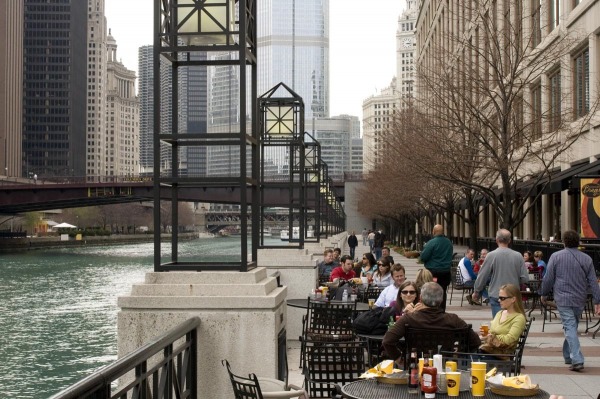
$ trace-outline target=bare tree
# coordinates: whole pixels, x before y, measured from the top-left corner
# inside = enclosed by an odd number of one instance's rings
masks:
[[[498,1],[466,2],[459,7],[461,15],[455,15],[448,8],[441,15],[448,20],[439,23],[454,27],[437,38],[434,31],[429,32],[428,46],[419,57],[417,71],[417,98],[414,109],[413,123],[405,139],[422,150],[406,153],[412,164],[439,179],[460,187],[468,205],[479,195],[485,196],[494,209],[502,227],[511,230],[522,221],[549,182],[552,170],[568,157],[570,149],[589,127],[589,122],[598,105],[582,98],[579,104],[560,86],[560,79],[570,75],[572,67],[571,54],[574,44],[582,39],[575,33],[559,28],[542,41],[543,21],[549,20],[539,7],[530,9],[531,2],[507,0],[500,9]],[[544,106],[541,100],[544,93],[548,93],[550,101]],[[471,24],[465,23],[465,16],[469,16]],[[475,209],[471,208],[470,215],[476,215]],[[524,185],[527,180],[532,184]]]

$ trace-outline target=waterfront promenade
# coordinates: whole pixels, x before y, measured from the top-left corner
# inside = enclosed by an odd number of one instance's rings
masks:
[[[552,394],[562,395],[568,398],[597,398],[600,393],[600,334],[596,334],[596,339],[592,339],[592,332],[585,334],[585,320],[581,321],[579,326],[580,340],[585,358],[585,369],[581,372],[573,372],[568,370],[568,366],[564,364],[562,354],[563,334],[561,321],[553,318],[551,324],[546,323],[545,332],[541,331],[543,317],[539,310],[534,310],[532,316],[536,319],[532,324],[524,352],[522,366],[522,373],[530,375],[533,382],[540,384],[541,388]],[[447,311],[458,315],[477,329],[482,322],[491,320],[491,311],[489,306],[470,306],[465,299],[462,307],[460,306],[462,291],[454,291],[452,298],[452,305],[448,305]],[[300,384],[304,381],[298,367],[299,361],[299,340],[288,340],[288,350],[290,377],[290,382]],[[393,260],[402,264],[406,269],[407,279],[414,280],[417,271],[424,266],[417,263],[417,259],[408,259],[392,251]],[[356,256],[361,258],[363,253],[368,252],[368,247],[363,247],[360,242],[356,250]],[[454,251],[460,254],[465,253],[466,247],[455,246]],[[598,321],[598,316],[594,316],[592,323]],[[343,254],[348,252],[345,248]]]

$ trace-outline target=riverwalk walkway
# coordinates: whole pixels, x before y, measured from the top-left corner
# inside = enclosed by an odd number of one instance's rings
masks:
[[[585,333],[585,320],[581,321],[579,325],[580,341],[585,359],[585,369],[580,372],[569,371],[563,360],[562,353],[562,346],[564,339],[561,322],[553,318],[551,323],[546,323],[545,332],[541,331],[543,317],[539,310],[534,310],[531,316],[536,318],[532,324],[524,352],[521,373],[530,375],[532,381],[551,394],[562,395],[566,398],[597,398],[600,393],[600,334],[593,340],[591,332]],[[452,305],[447,305],[447,311],[458,315],[477,330],[481,323],[491,321],[491,311],[489,305],[477,306],[469,305],[466,300],[460,307],[462,291],[454,291],[452,298]],[[288,358],[290,377],[290,382],[299,385],[304,381],[301,371],[298,367],[299,361],[300,345],[298,340],[288,340]],[[397,253],[392,251],[392,255],[395,261],[401,263],[406,269],[407,279],[414,280],[417,272],[423,265],[417,263],[417,259],[409,259]],[[368,252],[370,248],[362,246],[360,241],[356,251],[356,257],[361,258],[363,253]],[[455,246],[453,251],[463,255],[467,247]],[[593,323],[598,320],[598,316],[594,316]]]

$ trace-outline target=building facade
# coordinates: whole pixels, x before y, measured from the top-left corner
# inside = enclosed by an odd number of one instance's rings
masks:
[[[563,141],[574,135],[573,126],[583,122],[584,128],[577,133],[578,137],[569,150],[561,154],[553,163],[549,178],[549,184],[545,185],[539,198],[526,199],[524,207],[531,207],[524,221],[513,231],[516,237],[528,239],[546,239],[568,229],[579,230],[580,212],[580,193],[572,183],[578,175],[600,175],[600,144],[597,139],[600,127],[600,121],[597,117],[600,81],[599,65],[600,61],[600,2],[585,0],[567,0],[514,2],[507,0],[498,0],[478,4],[482,9],[469,9],[459,0],[438,1],[422,0],[417,21],[417,67],[438,68],[440,52],[455,52],[455,64],[447,66],[467,71],[469,67],[482,65],[477,53],[470,53],[459,47],[452,38],[465,37],[481,44],[481,55],[489,49],[490,40],[486,40],[481,20],[487,19],[501,32],[520,27],[509,34],[522,39],[510,41],[511,48],[524,53],[520,78],[531,80],[516,100],[528,105],[514,122],[532,130],[534,141],[528,145],[547,142],[546,138],[560,132]],[[498,218],[493,208],[486,206],[480,210],[478,232],[479,236],[493,236],[498,227]],[[531,53],[551,54],[558,50],[562,51],[559,56],[540,62],[538,57],[527,57]],[[448,233],[465,237],[466,229],[456,216],[456,230]],[[538,155],[553,151],[547,146],[541,146]],[[532,166],[525,162],[520,169],[526,171]],[[417,97],[422,95],[420,83]],[[537,171],[531,170],[528,175],[533,176]],[[523,187],[527,187],[528,181],[523,181]],[[485,74],[493,69],[487,68]]]
[[[383,155],[386,144],[384,139],[384,135],[393,123],[393,115],[396,109],[398,109],[400,97],[397,90],[397,79],[393,78],[389,86],[381,90],[380,94],[372,96],[363,101],[363,173],[367,173],[375,169],[376,165],[380,162],[381,156]]]
[[[23,161],[22,172],[24,176],[32,176],[36,174],[41,177],[74,175],[81,176],[85,175],[87,170],[85,156],[86,152],[87,113],[88,101],[96,101],[89,106],[101,106],[98,102],[99,98],[88,98],[87,92],[88,78],[88,60],[89,50],[87,45],[88,31],[88,3],[83,1],[50,2],[43,0],[25,0],[24,4],[23,77]],[[104,53],[97,53],[96,57],[103,58]]]
[[[328,172],[330,177],[335,181],[344,181],[344,173],[353,171],[353,163],[356,170],[356,163],[360,159],[360,155],[355,152],[355,140],[359,140],[360,130],[360,122],[357,116],[343,115],[333,117],[316,119],[315,124],[315,139],[321,144],[321,158],[328,166]]]
[[[411,99],[414,95],[414,82],[415,76],[414,63],[414,59],[416,47],[415,30],[418,13],[417,0],[408,0],[406,8],[400,16],[398,20],[398,27],[396,37],[397,71],[396,75],[397,93],[403,99]],[[400,105],[405,104],[402,101]]]
[[[24,4],[23,0],[6,0],[0,2],[0,54],[4,55],[0,59],[0,174],[9,177],[20,177],[22,164],[22,150],[23,76],[23,20]]]
[[[126,68],[117,58],[117,43],[109,32],[107,43],[107,81],[106,90],[107,96],[105,121],[106,131],[106,145],[103,149],[107,167],[106,176],[131,176],[139,174],[140,170],[139,159],[139,101],[135,92],[135,72]]]

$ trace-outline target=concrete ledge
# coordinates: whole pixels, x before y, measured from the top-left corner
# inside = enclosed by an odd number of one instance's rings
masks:
[[[232,284],[255,284],[267,278],[267,273],[266,269],[260,267],[247,272],[225,271],[195,272],[180,272],[176,271],[170,272],[150,272],[146,273],[145,280],[145,284],[179,284],[183,281],[190,284],[212,284],[216,282],[220,282]]]

